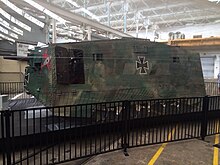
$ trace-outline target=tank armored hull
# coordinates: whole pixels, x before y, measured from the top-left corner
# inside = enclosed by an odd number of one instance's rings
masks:
[[[139,39],[121,39],[119,40],[114,40],[92,41],[76,43],[72,43],[52,44],[47,47],[37,47],[29,56],[30,60],[29,65],[26,69],[25,80],[25,89],[47,106],[55,106],[104,102],[127,100],[141,100],[155,98],[164,98],[205,96],[205,89],[200,59],[199,55],[188,52],[178,47],[172,47],[161,43],[151,42],[147,40]]]

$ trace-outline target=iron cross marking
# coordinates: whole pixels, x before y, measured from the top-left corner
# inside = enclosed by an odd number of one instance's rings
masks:
[[[136,70],[139,70],[140,72],[140,74],[147,74],[147,70],[149,70],[149,68],[148,61],[145,61],[145,57],[143,56],[138,56],[138,61],[136,61]]]

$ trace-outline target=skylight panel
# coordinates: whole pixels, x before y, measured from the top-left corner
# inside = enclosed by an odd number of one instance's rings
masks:
[[[24,1],[37,9],[43,12],[52,18],[64,24],[67,22],[67,21],[51,11],[45,8],[39,4],[35,2],[32,0],[22,0]]]
[[[7,0],[0,0],[1,1],[10,8],[19,14],[22,15],[22,10],[18,8],[13,4]]]
[[[47,9],[44,9],[43,12],[52,18],[53,18],[58,21],[64,24],[67,22],[67,21],[60,17],[54,13]]]
[[[11,30],[18,34],[23,36],[23,31],[19,29],[14,26],[10,25],[9,28],[10,26],[10,30]]]
[[[9,32],[9,35],[14,38],[18,39],[18,35],[17,35],[14,33]]]
[[[99,21],[101,20],[97,17],[99,16],[97,16],[88,10],[86,8],[82,7],[72,0],[66,0],[67,2],[78,8],[83,12],[92,17],[92,19],[97,19],[95,20]]]
[[[0,33],[0,38],[2,38],[10,41],[15,42],[15,40]]]
[[[72,0],[65,0],[74,6],[78,8],[82,7],[81,6],[77,4],[77,3]]]
[[[43,28],[45,24],[37,19],[26,13],[24,13],[24,17],[30,21],[34,23],[42,28]]]
[[[12,37],[16,39],[18,39],[18,35],[14,33],[10,32],[6,29],[1,26],[0,27],[0,32],[1,32]]]
[[[11,25],[6,21],[4,19],[0,18],[0,25],[1,25],[10,30],[18,34],[23,36],[23,31]]]
[[[10,15],[1,8],[0,9],[0,14],[1,14],[6,18],[12,22],[16,24],[26,30],[30,32],[31,31],[31,27],[23,23],[12,16]]]
[[[1,1],[6,5],[17,13],[30,21],[35,24],[43,28],[45,24],[32,16],[27,13],[21,9],[16,6],[12,3],[7,0],[0,0]]]
[[[2,33],[9,34],[8,30],[0,26],[0,30]]]
[[[3,16],[9,20],[11,19],[11,16],[6,12],[2,9],[0,7],[0,12]]]
[[[15,18],[11,16],[11,21],[16,24],[28,31],[31,31],[31,27],[23,23]]]

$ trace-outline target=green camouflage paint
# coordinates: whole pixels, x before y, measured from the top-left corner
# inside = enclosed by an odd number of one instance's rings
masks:
[[[29,65],[26,69],[25,88],[38,99],[46,105],[51,106],[68,105],[90,103],[110,101],[131,100],[140,100],[154,98],[167,98],[182,97],[205,96],[205,90],[200,59],[199,55],[188,52],[178,47],[172,47],[161,43],[151,42],[147,40],[139,39],[134,39],[124,38],[126,39],[112,40],[92,41],[71,43],[53,44],[43,48],[36,48],[29,56],[30,58]]]

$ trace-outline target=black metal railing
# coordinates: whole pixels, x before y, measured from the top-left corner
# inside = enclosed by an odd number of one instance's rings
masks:
[[[3,94],[1,95],[5,94],[9,96],[9,99],[13,99],[14,97],[14,99],[29,98],[32,96],[30,95],[28,95],[25,90],[24,87],[24,82],[0,82],[0,94]]]
[[[19,110],[12,110],[0,111],[1,119],[0,136],[1,156],[2,164],[57,164],[81,158],[86,158],[102,153],[123,149],[126,155],[127,148],[160,143],[196,138],[204,139],[206,136],[219,133],[220,99],[219,95],[210,97],[204,97],[181,98],[126,101],[110,102],[91,104],[54,107],[42,107]]]
[[[218,87],[218,83],[216,82],[205,82],[205,86],[206,94],[210,96],[216,96],[220,94],[219,88]]]

